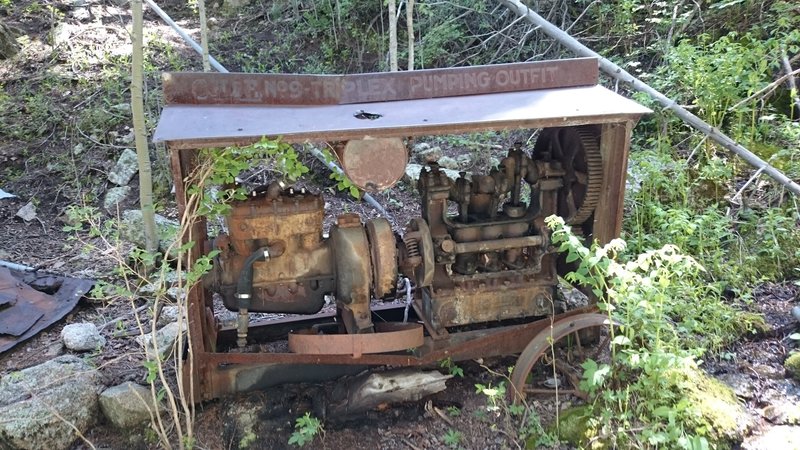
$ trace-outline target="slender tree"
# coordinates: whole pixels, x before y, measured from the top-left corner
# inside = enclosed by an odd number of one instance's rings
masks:
[[[137,152],[139,173],[140,206],[142,212],[146,251],[155,252],[158,248],[158,236],[156,230],[152,191],[152,175],[144,114],[143,95],[143,23],[142,0],[132,0],[131,4],[133,20],[132,38],[133,42],[132,56],[131,105],[136,148]]]
[[[390,71],[393,72],[398,71],[397,50],[398,45],[397,40],[397,25],[398,19],[397,15],[396,0],[388,0],[389,30],[389,47]]]
[[[407,24],[408,44],[408,62],[407,67],[409,71],[414,70],[414,50],[415,40],[414,33],[413,16],[413,12],[415,0],[406,0],[406,20]]]
[[[197,0],[200,23],[200,32],[202,53],[203,67],[204,72],[211,72],[208,44],[207,21],[206,17],[205,2],[204,0]]]

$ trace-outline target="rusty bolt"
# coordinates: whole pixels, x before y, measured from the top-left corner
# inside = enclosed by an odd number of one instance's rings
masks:
[[[443,251],[447,253],[451,253],[454,251],[455,247],[455,243],[450,239],[446,239],[441,242],[440,247]]]

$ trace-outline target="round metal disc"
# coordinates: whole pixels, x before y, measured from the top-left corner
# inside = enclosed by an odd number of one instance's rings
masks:
[[[394,185],[404,175],[406,166],[408,162],[408,152],[401,138],[382,138],[378,139],[368,138],[366,139],[348,141],[344,147],[336,147],[335,151],[343,170],[354,185],[367,191],[373,192],[386,189]]]

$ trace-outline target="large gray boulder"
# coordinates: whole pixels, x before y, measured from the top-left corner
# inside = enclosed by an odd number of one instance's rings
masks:
[[[6,375],[0,379],[0,449],[40,449],[55,450],[68,449],[77,437],[75,430],[84,433],[95,424],[98,414],[98,393],[102,388],[97,371],[81,359],[72,355],[65,355],[39,365]]]
[[[106,418],[114,425],[119,428],[132,428],[149,421],[158,412],[150,389],[131,382],[127,382],[120,385],[109,388],[102,392],[99,399],[102,411]]]

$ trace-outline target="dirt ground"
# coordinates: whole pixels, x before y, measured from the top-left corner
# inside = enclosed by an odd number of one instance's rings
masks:
[[[15,2],[15,10],[0,18],[29,36],[24,60],[0,61],[0,78],[6,95],[17,93],[31,85],[49,97],[47,116],[59,117],[69,127],[47,122],[46,129],[28,136],[0,131],[0,188],[18,197],[0,200],[0,260],[31,267],[47,272],[97,280],[118,281],[113,271],[118,262],[97,237],[64,231],[64,210],[70,205],[97,204],[110,186],[105,177],[122,148],[131,146],[120,139],[131,132],[121,120],[102,130],[84,130],[78,121],[69,119],[96,101],[110,113],[116,104],[126,102],[126,90],[106,97],[97,74],[107,69],[103,63],[92,59],[128,45],[125,27],[130,25],[126,7],[92,0],[72,1]],[[464,373],[449,380],[445,391],[418,402],[387,406],[344,421],[328,417],[323,438],[314,441],[313,448],[437,449],[442,448],[491,449],[522,448],[525,444],[514,439],[521,424],[499,421],[486,396],[476,392],[475,384],[496,385],[504,379],[491,372],[505,373],[516,359],[509,357],[459,364]],[[744,448],[763,448],[757,439],[774,425],[763,411],[777,400],[800,403],[800,384],[787,378],[782,363],[794,343],[786,337],[799,328],[789,312],[799,302],[800,288],[792,282],[762,285],[754,294],[753,309],[763,313],[772,331],[746,338],[729,349],[720,359],[705,362],[709,373],[738,385],[743,391],[739,393],[755,424]],[[102,329],[108,344],[101,353],[90,356],[108,386],[127,381],[142,383],[146,377],[141,349],[132,339],[136,332],[130,313],[133,308],[146,304],[147,299],[99,301],[84,299],[67,318],[0,357],[0,376],[35,365],[65,353],[59,333],[65,324],[88,321],[101,325],[115,323]],[[272,449],[287,448],[295,418],[314,409],[314,395],[331,388],[331,384],[284,386],[198,405],[197,447],[210,449],[237,448],[243,438],[238,412],[257,409],[258,424],[254,448]],[[164,50],[153,55],[153,70],[149,75],[149,110],[153,124],[158,113],[157,72],[180,60],[181,69],[198,70],[198,60],[156,16],[148,12],[145,26],[175,48],[174,59]],[[395,188],[375,197],[389,212],[389,220],[398,232],[409,219],[420,214],[413,186],[403,182]],[[335,192],[325,174],[308,185],[325,193],[329,223],[338,212],[356,212],[366,219],[380,215],[373,208]],[[124,435],[103,422],[85,436],[96,448],[155,448],[138,433]],[[492,137],[492,141],[462,142],[474,156],[469,170],[484,170],[516,139],[526,140],[526,135]],[[545,423],[554,418],[556,410],[579,402],[571,396],[539,395],[530,401]],[[163,4],[182,24],[194,30],[185,2],[168,1]],[[51,41],[62,23],[82,29],[60,46]],[[37,218],[27,222],[16,216],[18,210],[31,201],[36,207]],[[441,145],[449,157],[462,153],[465,149],[430,139],[432,145]],[[60,85],[40,84],[46,74],[57,74]],[[135,205],[137,178],[130,182],[133,189],[125,206]],[[168,200],[162,205],[165,216],[174,216],[175,205]],[[30,118],[35,104],[14,105]],[[326,174],[320,163],[307,160],[313,171]],[[87,241],[96,244],[101,251],[85,252]],[[36,2],[40,13],[29,11]],[[74,448],[90,448],[79,441]],[[124,326],[115,326],[121,316]],[[85,60],[75,60],[79,52]]]

